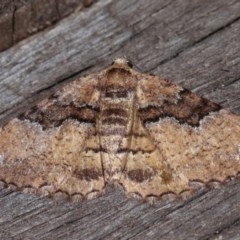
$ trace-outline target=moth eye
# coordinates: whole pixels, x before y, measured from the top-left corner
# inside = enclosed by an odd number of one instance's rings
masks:
[[[126,62],[129,67],[132,68],[133,66],[132,62],[129,60],[126,61]]]

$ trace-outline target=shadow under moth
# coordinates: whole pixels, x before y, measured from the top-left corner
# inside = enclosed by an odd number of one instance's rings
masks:
[[[13,183],[18,189],[28,192],[35,192],[45,195],[66,194],[74,199],[89,199],[102,194],[107,184],[112,183],[122,186],[127,195],[136,195],[145,199],[151,197],[159,198],[167,194],[180,195],[185,192],[192,192],[195,188],[195,182],[205,185],[212,181],[222,182],[231,177],[235,177],[240,171],[240,117],[222,108],[218,105],[160,77],[135,72],[127,60],[118,57],[111,66],[101,72],[80,78],[66,85],[54,94],[0,128],[0,179],[6,186]]]

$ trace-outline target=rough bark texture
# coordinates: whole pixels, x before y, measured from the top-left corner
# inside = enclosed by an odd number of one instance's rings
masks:
[[[240,115],[240,47],[239,43],[240,33],[240,2],[236,0],[196,1],[189,0],[169,1],[154,1],[148,2],[143,0],[129,1],[99,0],[96,4],[80,12],[73,13],[53,27],[26,39],[0,54],[0,117],[3,122],[28,108],[63,84],[77,77],[100,69],[108,65],[115,57],[126,56],[136,65],[138,70],[163,76],[220,104]],[[236,179],[214,190],[204,189],[185,201],[177,200],[170,202],[163,200],[152,206],[135,199],[127,199],[119,189],[108,188],[108,192],[102,197],[79,204],[63,201],[58,201],[42,197],[15,192],[5,188],[0,191],[0,239],[7,239],[197,239],[240,239],[240,180]],[[11,20],[6,20],[4,31],[9,32],[12,27]],[[6,3],[6,10],[12,8]],[[3,35],[7,39],[9,35]]]
[[[0,2],[0,51],[4,50],[10,47],[17,42],[52,25],[54,23],[73,12],[81,10],[85,7],[90,6],[93,2],[93,0],[63,0],[57,1],[59,0],[4,0]]]

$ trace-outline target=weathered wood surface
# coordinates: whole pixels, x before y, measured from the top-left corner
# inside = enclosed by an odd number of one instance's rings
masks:
[[[164,76],[221,104],[240,115],[240,2],[236,0],[196,1],[189,0],[169,1],[154,0],[149,2],[144,0],[128,1],[100,0],[90,8],[72,15],[58,23],[55,27],[26,39],[4,52],[0,53],[0,116],[2,121],[14,116],[53,91],[61,85],[74,78],[100,69],[107,65],[117,56],[127,56],[135,63],[138,70]],[[240,180],[236,179],[215,190],[203,189],[187,201],[177,200],[170,202],[161,200],[154,207],[135,199],[127,199],[119,189],[108,188],[108,192],[100,198],[78,204],[19,193],[6,189],[0,190],[0,239],[191,239],[240,239]]]
[[[0,3],[0,51],[4,50],[15,44],[17,42],[39,31],[40,31],[58,21],[73,12],[81,10],[85,7],[90,6],[93,2],[93,0],[39,0],[1,0]]]

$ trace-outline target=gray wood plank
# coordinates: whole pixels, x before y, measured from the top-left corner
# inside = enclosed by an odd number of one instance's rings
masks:
[[[117,56],[128,56],[142,72],[149,72],[164,76],[213,100],[240,114],[240,47],[239,43],[240,31],[240,2],[231,0],[203,1],[182,0],[176,1],[152,1],[148,2],[143,0],[133,1],[100,0],[90,8],[80,13],[76,13],[61,21],[53,28],[38,34],[21,42],[4,52],[0,53],[0,116],[4,120],[22,111],[63,84],[80,75],[99,70],[110,63]],[[153,206],[136,199],[127,199],[121,190],[109,187],[107,193],[100,198],[78,204],[19,193],[6,189],[0,190],[0,239],[147,239],[239,239],[240,210],[239,199],[240,180],[236,179],[214,190],[204,189],[185,201],[178,199],[172,202],[162,200]]]

